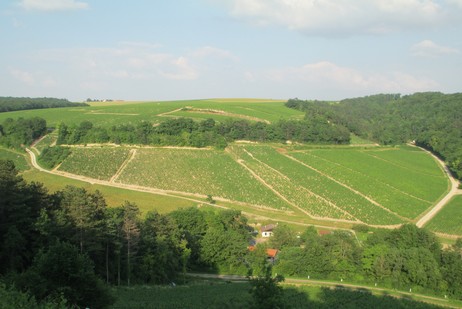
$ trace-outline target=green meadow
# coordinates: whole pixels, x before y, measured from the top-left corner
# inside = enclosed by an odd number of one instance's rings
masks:
[[[10,160],[14,162],[16,167],[19,171],[24,171],[30,169],[30,166],[27,161],[24,153],[19,152],[14,150],[3,148],[0,147],[0,159]]]

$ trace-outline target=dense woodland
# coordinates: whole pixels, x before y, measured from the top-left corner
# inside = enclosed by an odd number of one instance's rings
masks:
[[[82,103],[75,103],[71,102],[66,99],[48,98],[31,98],[25,97],[21,98],[15,97],[0,97],[0,112],[5,112],[23,110],[41,109],[50,108],[69,107],[84,106],[88,106],[88,104]]]
[[[361,137],[383,144],[400,144],[413,141],[418,145],[425,147],[438,155],[445,160],[451,170],[457,178],[462,179],[462,93],[452,94],[445,94],[433,92],[402,96],[398,94],[383,94],[351,99],[346,99],[336,103],[292,99],[287,102],[286,106],[306,112],[306,119],[322,117],[334,123],[347,127],[353,133]]]
[[[219,123],[210,118],[197,123],[190,118],[179,118],[177,119],[170,119],[155,125],[147,122],[140,122],[134,125],[130,124],[124,124],[113,126],[108,129],[94,125],[88,121],[84,121],[80,125],[68,126],[62,122],[59,126],[57,144],[75,144],[112,142],[118,144],[170,145],[200,147],[213,146],[220,149],[226,148],[228,142],[239,140],[247,140],[265,142],[281,142],[292,141],[305,143],[328,144],[348,144],[350,140],[350,133],[345,127],[331,124],[324,118],[300,120],[282,120],[273,124],[269,124],[261,122],[252,122],[245,120],[226,120]]]
[[[20,148],[24,146],[29,145],[35,140],[45,134],[47,131],[46,121],[43,119],[38,117],[28,118],[29,119],[19,118],[16,120],[9,118],[5,119],[0,125],[0,145],[2,145],[11,148]]]
[[[164,216],[154,211],[141,215],[137,205],[127,201],[114,208],[107,208],[104,197],[98,192],[88,192],[84,189],[70,186],[51,195],[38,183],[26,183],[18,173],[11,161],[0,160],[0,292],[29,293],[38,301],[46,300],[53,303],[101,308],[109,306],[115,298],[109,293],[108,285],[127,285],[145,283],[158,284],[185,281],[184,273],[191,270],[241,274],[251,274],[267,278],[267,266],[266,247],[280,249],[273,271],[286,276],[309,276],[313,279],[329,279],[372,284],[400,289],[448,295],[452,298],[462,299],[462,240],[445,251],[432,233],[407,224],[398,230],[373,231],[362,244],[350,233],[338,231],[320,237],[312,227],[300,235],[284,225],[279,225],[268,243],[258,245],[256,250],[249,251],[248,246],[255,234],[244,216],[236,210],[204,211],[194,208],[179,209]],[[365,232],[366,227],[358,227]]]

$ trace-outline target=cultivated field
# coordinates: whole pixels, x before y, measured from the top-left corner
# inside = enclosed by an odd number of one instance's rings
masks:
[[[448,181],[443,171],[432,157],[415,147],[380,147],[354,136],[351,143],[356,146],[332,146],[237,143],[231,145],[224,151],[205,149],[134,147],[128,145],[121,147],[73,147],[71,154],[57,170],[109,182],[155,189],[170,195],[168,208],[175,207],[175,199],[180,205],[201,203],[210,194],[219,204],[272,217],[306,223],[320,222],[335,225],[362,223],[381,226],[415,222],[448,191]],[[303,119],[304,113],[284,107],[284,101],[237,99],[212,99],[165,102],[119,102],[91,103],[90,107],[36,110],[1,113],[0,119],[37,116],[45,118],[51,127],[62,121],[68,124],[78,124],[85,120],[90,120],[97,126],[109,126],[146,120],[154,124],[170,117],[191,117],[195,119],[213,118],[219,121],[229,118],[269,122],[274,122],[280,119]],[[462,233],[451,226],[455,207],[450,204],[427,227],[437,230]],[[21,170],[27,170],[29,166],[23,155],[7,150],[0,150],[0,158],[12,158]],[[50,135],[35,146],[38,151],[52,143],[54,138]],[[144,197],[140,198],[145,208],[149,204]],[[160,207],[156,202],[152,207]]]
[[[288,205],[267,188],[258,182],[229,156],[222,151],[208,150],[178,149],[155,149],[139,149],[135,157],[118,178],[118,182],[151,187],[166,190],[185,192],[192,194],[211,195],[215,198],[220,198],[258,206],[280,209],[287,209]]]
[[[283,101],[266,100],[256,100],[239,99],[235,100],[200,100],[149,102],[125,102],[93,103],[88,107],[58,108],[52,109],[30,110],[4,113],[0,113],[0,122],[7,118],[16,118],[21,117],[25,118],[36,117],[40,117],[47,120],[48,126],[56,126],[61,122],[68,124],[78,124],[85,120],[91,121],[99,126],[103,126],[107,127],[123,123],[135,123],[143,120],[155,123],[165,120],[165,117],[177,117],[184,116],[197,119],[213,118],[217,120],[222,120],[226,118],[241,118],[248,119],[253,117],[269,122],[276,121],[280,119],[299,118],[303,118],[304,113],[291,109],[285,107]],[[196,109],[203,112],[183,112],[180,110],[187,107]],[[221,114],[217,113],[206,113],[205,110],[211,110],[223,112]]]
[[[207,149],[145,147],[129,149],[129,147],[73,148],[71,156],[63,162],[59,170],[98,179],[114,181],[118,183],[162,190],[170,194],[177,194],[203,200],[208,194],[219,202],[230,202],[237,205],[294,212],[315,220],[362,223],[379,226],[413,222],[436,202],[447,190],[447,180],[434,159],[416,148],[406,147],[399,148],[385,147],[336,147],[318,148],[313,146],[304,148],[278,145],[232,144],[224,151]]]
[[[59,166],[58,170],[102,180],[109,180],[118,170],[126,159],[129,153],[129,149],[125,148],[117,148],[107,147],[105,148],[72,148],[70,156]]]
[[[456,235],[462,235],[462,226],[461,222],[462,214],[462,195],[457,195],[428,223],[425,227],[433,231],[438,232],[445,234]]]

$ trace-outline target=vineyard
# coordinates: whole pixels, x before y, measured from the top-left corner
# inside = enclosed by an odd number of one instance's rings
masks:
[[[461,223],[462,211],[462,195],[458,195],[453,198],[426,226],[430,230],[446,234],[457,235],[462,235],[462,227]]]
[[[197,198],[203,198],[209,195],[219,202],[229,202],[239,205],[294,212],[315,220],[329,220],[376,225],[395,225],[413,221],[434,204],[447,191],[447,180],[434,159],[416,148],[408,147],[397,148],[385,147],[355,148],[349,147],[297,147],[263,144],[236,144],[230,146],[224,151],[188,148],[159,148],[151,147],[137,148],[130,153],[130,148],[115,147],[99,148],[73,148],[71,156],[64,161],[58,170],[98,179],[124,184],[150,188]]]
[[[381,147],[356,136],[352,136],[352,146],[294,144],[251,144],[241,141],[231,144],[223,151],[208,149],[137,147],[73,147],[71,155],[58,167],[58,171],[66,172],[112,183],[163,190],[169,194],[196,199],[203,199],[209,194],[219,204],[245,209],[250,206],[256,211],[277,210],[279,215],[298,216],[300,221],[339,221],[348,225],[362,223],[373,225],[393,225],[416,222],[421,216],[441,199],[448,190],[448,181],[442,169],[432,157],[416,147],[407,146],[393,147]],[[303,112],[285,107],[283,101],[240,99],[212,99],[163,102],[94,102],[89,106],[42,110],[27,110],[0,114],[0,119],[37,116],[46,119],[48,127],[56,127],[61,121],[70,126],[79,125],[84,119],[106,128],[121,124],[135,124],[146,120],[154,126],[171,117],[189,117],[197,120],[211,118],[219,122],[232,118],[271,123],[283,120],[304,118]],[[435,222],[431,222],[426,226],[449,233],[458,230],[450,226],[457,199],[438,215]],[[23,155],[2,148],[0,158],[13,159],[20,170],[28,170],[29,166]],[[34,147],[39,152],[53,143],[57,135],[56,131],[47,136]]]
[[[362,222],[379,225],[386,224],[384,225],[402,223],[403,219],[381,207],[374,204],[363,196],[344,186],[336,180],[325,175],[303,164],[303,162],[295,161],[289,156],[278,152],[274,148],[254,146],[246,146],[246,149],[257,159],[272,167],[306,190],[311,192],[322,199],[331,203],[331,210],[338,214],[343,213],[348,213],[356,219]],[[305,208],[309,208],[312,212],[319,212],[321,204],[316,202],[305,205]],[[342,153],[342,150],[332,151],[333,152]],[[322,211],[318,216],[323,216]]]
[[[102,180],[108,180],[117,172],[119,168],[126,159],[129,153],[129,149],[125,148],[73,148],[70,156],[63,162],[59,168],[60,171],[71,173]]]
[[[313,166],[322,173],[337,180],[345,185],[366,195],[384,207],[404,217],[411,219],[417,216],[426,209],[432,205],[446,188],[447,184],[442,174],[439,178],[433,177],[419,177],[417,172],[410,170],[406,170],[389,162],[378,159],[369,153],[374,153],[374,151],[344,151],[340,153],[335,153],[331,151],[310,151],[312,152],[294,153],[292,156],[304,163]],[[407,178],[402,176],[408,174]],[[430,195],[434,193],[436,197]]]
[[[280,209],[286,209],[288,205],[267,188],[258,182],[224,152],[211,150],[177,149],[161,149],[140,149],[134,159],[119,177],[118,181],[125,183],[151,187],[166,190],[185,192],[193,194],[210,195],[217,198],[221,198],[258,206],[263,206]]]

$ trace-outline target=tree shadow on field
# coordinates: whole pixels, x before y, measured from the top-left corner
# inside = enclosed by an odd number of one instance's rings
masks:
[[[349,308],[353,309],[360,308],[404,308],[432,309],[441,308],[441,307],[434,305],[413,300],[409,297],[403,298],[398,298],[387,295],[375,295],[366,289],[351,289],[343,287],[339,287],[331,288],[323,287],[318,295],[319,301],[312,307],[317,308]]]

